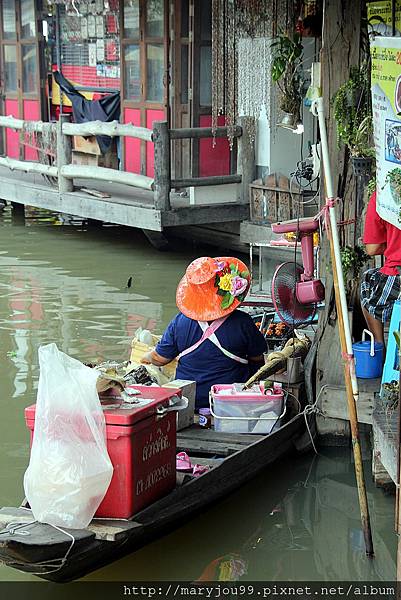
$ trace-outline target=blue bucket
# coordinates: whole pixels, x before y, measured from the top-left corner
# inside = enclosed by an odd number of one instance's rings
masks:
[[[353,350],[355,358],[355,366],[356,376],[359,378],[364,378],[368,379],[381,377],[383,366],[383,357],[384,345],[375,341],[372,333],[365,329],[362,336],[362,341],[357,343],[353,344]],[[365,334],[367,334],[371,337],[371,341],[365,341]]]

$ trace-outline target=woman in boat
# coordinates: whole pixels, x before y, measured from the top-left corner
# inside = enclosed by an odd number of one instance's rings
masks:
[[[177,358],[178,362],[176,378],[197,381],[196,408],[208,407],[209,392],[212,385],[225,383],[244,382],[263,364],[263,353],[267,350],[266,342],[249,315],[242,311],[236,310],[244,299],[250,287],[250,275],[246,266],[241,260],[231,257],[202,257],[193,261],[188,267],[177,288],[176,301],[179,312],[169,324],[155,350],[148,353],[142,359],[142,363],[163,366]]]

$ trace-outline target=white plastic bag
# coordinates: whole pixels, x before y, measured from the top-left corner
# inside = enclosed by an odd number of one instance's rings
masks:
[[[61,527],[81,529],[88,526],[105,494],[112,478],[113,468],[106,449],[105,421],[96,389],[96,383],[99,373],[60,351],[54,343],[39,347],[40,376],[37,399],[34,434],[30,462],[24,477],[24,487],[26,496],[36,520]]]

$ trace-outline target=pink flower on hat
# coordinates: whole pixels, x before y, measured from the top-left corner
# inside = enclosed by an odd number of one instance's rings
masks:
[[[222,272],[227,266],[227,262],[223,261],[215,261],[216,265],[216,272]]]
[[[236,297],[242,294],[246,289],[248,285],[248,280],[239,276],[235,276],[232,280],[231,294],[235,297]]]

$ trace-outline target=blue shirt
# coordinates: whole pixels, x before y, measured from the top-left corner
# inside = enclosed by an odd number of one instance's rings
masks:
[[[209,340],[205,340],[199,347],[179,360],[176,373],[177,378],[197,381],[196,396],[196,408],[205,407],[209,405],[208,397],[211,386],[215,384],[241,382],[245,382],[252,373],[249,366],[226,356]],[[218,329],[215,334],[223,348],[242,358],[255,357],[263,354],[267,348],[266,341],[255,325],[251,317],[246,313],[236,309]],[[156,353],[165,358],[174,359],[182,352],[200,340],[203,334],[198,322],[179,313],[169,324],[156,348]]]

